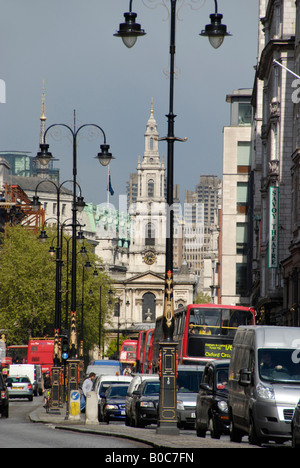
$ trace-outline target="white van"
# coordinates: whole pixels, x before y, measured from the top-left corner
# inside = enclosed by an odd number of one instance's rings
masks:
[[[43,389],[42,378],[43,380],[41,366],[33,364],[11,364],[9,368],[9,377],[18,376],[27,376],[30,380],[33,387],[33,392],[35,396],[42,395],[42,387]]]
[[[230,436],[232,441],[240,442],[243,435],[248,434],[250,444],[259,445],[270,440],[278,442],[282,442],[291,439],[291,426],[294,410],[299,400],[300,390],[300,328],[268,326],[240,326],[237,331],[233,342],[233,346],[229,369],[229,389],[228,402],[230,422]]]
[[[92,371],[97,376],[109,374],[112,375],[120,375],[122,374],[121,367],[120,363],[117,361],[103,360],[99,360],[101,361],[95,361],[87,367],[86,372],[86,376],[87,378]]]

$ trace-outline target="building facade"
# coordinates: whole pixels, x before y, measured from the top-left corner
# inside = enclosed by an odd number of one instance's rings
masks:
[[[248,291],[248,232],[249,210],[249,184],[251,165],[250,155],[251,151],[251,128],[252,116],[251,101],[252,89],[240,89],[227,96],[226,100],[230,105],[230,126],[224,127],[223,136],[223,179],[222,202],[221,241],[221,278],[220,282],[221,292],[221,304],[249,304]]]
[[[258,311],[260,323],[280,325],[293,323],[294,317],[293,303],[296,296],[292,292],[297,270],[293,264],[296,259],[294,247],[297,243],[297,228],[291,213],[296,213],[297,185],[297,133],[298,123],[297,110],[293,101],[293,82],[295,78],[290,71],[295,71],[295,57],[297,50],[295,46],[296,18],[296,9],[299,5],[291,0],[260,0],[261,24],[259,28],[259,40],[258,61],[252,102],[254,107],[253,142],[252,172],[253,212],[252,240],[253,244],[252,278],[253,282],[251,301]]]

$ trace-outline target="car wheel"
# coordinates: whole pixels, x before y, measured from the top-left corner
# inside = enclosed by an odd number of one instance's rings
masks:
[[[196,419],[195,427],[196,429],[196,433],[197,437],[200,437],[205,438],[206,436],[206,428],[204,429],[200,429]]]
[[[209,417],[208,428],[209,430],[213,439],[220,439],[221,434],[219,430],[217,428],[217,424],[216,419],[214,415],[212,415]]]
[[[295,429],[292,426],[292,447],[295,448],[300,448],[300,444],[297,438]]]
[[[28,397],[28,399],[31,403],[33,400],[33,396],[29,396],[31,397]]]
[[[231,442],[235,442],[240,443],[242,440],[242,434],[239,430],[235,428],[234,423],[231,417],[230,422],[230,438]]]
[[[249,429],[249,441],[250,445],[262,446],[261,445],[262,442],[261,438],[258,437],[257,432],[255,426],[254,420],[252,415],[250,416]]]
[[[136,422],[136,427],[140,428],[144,428],[145,426],[144,422],[141,419],[139,415],[137,415]]]

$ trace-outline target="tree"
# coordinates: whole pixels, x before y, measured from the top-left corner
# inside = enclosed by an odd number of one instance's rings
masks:
[[[2,247],[0,251],[0,327],[8,330],[8,344],[27,344],[29,337],[54,336],[55,292],[56,262],[55,257],[49,255],[50,246],[56,247],[56,230],[47,229],[48,240],[44,243],[40,242],[35,233],[19,226],[7,227],[6,235],[2,237]],[[99,268],[103,262],[91,251],[91,247],[87,244],[88,258],[93,267],[90,271],[85,268],[84,309],[84,348],[86,352],[98,343],[99,329],[100,297],[100,284],[101,286],[101,305],[102,325],[109,317],[107,295],[110,288],[110,281],[106,273]],[[65,315],[67,312],[68,326],[69,326],[71,287],[70,272],[71,266],[67,264],[67,248],[70,244],[68,236],[64,236],[62,252],[62,259],[66,268],[62,268],[61,296],[62,322],[61,330],[65,328]],[[77,269],[77,332],[80,337],[81,327],[82,282],[83,266],[87,259],[79,255],[80,248],[78,246]],[[99,275],[94,276],[95,267]],[[92,295],[87,294],[90,290],[94,291]],[[71,255],[69,255],[69,263],[71,263]]]
[[[27,343],[30,336],[43,336],[53,334],[54,309],[53,297],[55,293],[55,269],[49,260],[48,247],[38,242],[34,233],[19,226],[7,227],[6,236],[2,235],[2,247],[0,253],[0,270],[1,274],[0,289],[0,328],[5,327],[8,331],[8,343],[13,344]]]
[[[196,304],[200,304],[211,303],[212,301],[211,296],[209,294],[202,292],[201,293],[197,293],[195,297],[194,302]]]

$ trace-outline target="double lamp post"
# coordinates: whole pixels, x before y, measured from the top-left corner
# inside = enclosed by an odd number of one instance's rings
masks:
[[[160,344],[160,355],[161,377],[159,404],[158,424],[157,433],[176,435],[179,433],[177,426],[177,407],[176,384],[177,354],[177,343],[173,341],[174,326],[175,322],[174,317],[173,288],[174,284],[173,279],[173,197],[174,175],[174,141],[186,141],[175,136],[174,129],[175,116],[174,111],[174,94],[175,60],[176,46],[175,41],[177,0],[170,0],[171,15],[170,42],[170,72],[169,95],[168,132],[167,137],[160,139],[167,141],[167,202],[168,208],[166,245],[164,310],[163,317],[163,330],[164,338]],[[136,23],[137,14],[132,11],[132,0],[129,1],[129,12],[124,13],[125,21],[119,25],[119,30],[114,36],[121,37],[125,45],[130,49],[136,43],[137,38],[146,34],[140,24]],[[214,0],[215,6],[215,12],[210,15],[211,23],[207,25],[200,35],[208,37],[211,44],[215,49],[221,46],[225,37],[229,35],[226,25],[222,24],[223,15],[218,13],[217,0]]]
[[[36,159],[43,167],[47,167],[49,163],[53,158],[46,140],[47,133],[54,127],[64,127],[70,132],[72,137],[73,159],[73,191],[72,214],[72,252],[71,257],[72,261],[71,282],[71,300],[70,323],[68,362],[68,393],[72,390],[78,390],[78,369],[79,363],[76,318],[76,312],[77,306],[76,301],[77,287],[76,289],[77,273],[77,254],[76,249],[77,229],[78,225],[77,220],[77,212],[83,209],[85,205],[80,188],[80,196],[76,195],[78,186],[77,179],[77,138],[82,129],[89,127],[100,130],[104,139],[104,143],[100,145],[100,151],[96,157],[103,166],[107,166],[114,157],[109,151],[109,146],[106,142],[106,136],[103,130],[99,125],[93,124],[85,124],[76,129],[75,122],[73,130],[70,126],[63,124],[54,124],[49,126],[45,131],[43,137],[43,141],[40,145],[40,150],[37,154]],[[59,277],[59,256],[61,249],[59,245],[60,213],[60,199],[59,194],[63,184],[57,186],[52,182],[56,186],[57,194],[57,254],[56,277],[55,311],[54,328],[54,335],[55,341],[53,361],[54,363],[52,374],[52,409],[58,409],[59,405],[60,372],[61,366],[59,348],[61,314],[60,311],[61,302],[59,299],[60,290]],[[33,201],[33,206],[38,207],[40,203],[37,194],[37,189]]]

